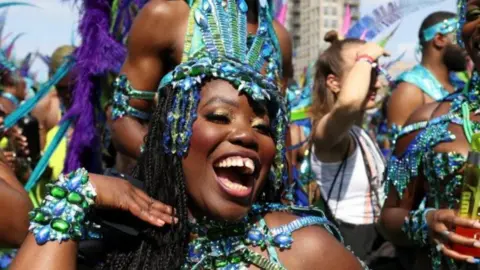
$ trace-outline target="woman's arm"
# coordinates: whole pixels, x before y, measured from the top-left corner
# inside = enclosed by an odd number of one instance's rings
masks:
[[[0,247],[18,247],[21,245],[27,234],[28,228],[28,212],[32,209],[32,205],[27,194],[16,178],[14,173],[5,163],[0,161],[0,209],[2,209],[0,212]]]
[[[366,104],[366,100],[370,89],[371,79],[372,65],[366,61],[357,61],[344,79],[336,101],[331,111],[320,119],[314,127],[314,135],[313,139],[315,144],[315,148],[319,150],[330,150],[344,139],[350,129],[358,120],[359,114],[364,108]],[[368,42],[360,52],[359,55],[366,55],[376,60],[381,56],[386,54],[380,46]],[[327,83],[331,82],[332,87],[341,83],[331,78],[327,78]]]
[[[15,258],[9,269],[14,270],[18,269],[21,270],[26,269],[37,270],[35,269],[67,270],[71,269],[73,270],[77,268],[77,256],[78,244],[71,240],[67,242],[57,243],[59,242],[48,242],[41,246],[37,245],[33,235],[29,234]]]
[[[142,191],[123,179],[92,174],[88,174],[89,180],[98,195],[95,198],[95,206],[104,208],[124,210],[130,213],[144,221],[159,227],[178,221],[172,215],[173,209],[151,198]],[[45,244],[38,245],[33,234],[29,233],[13,263],[10,269],[76,269],[76,263],[78,247],[77,242],[69,239],[61,243],[57,240],[53,241],[50,237]],[[85,225],[85,219],[76,224],[81,226]],[[72,235],[72,231],[67,231],[68,236]],[[76,177],[71,177],[66,181],[71,181]],[[47,221],[46,226],[52,226]],[[39,223],[32,222],[35,226]],[[55,219],[59,216],[51,216]],[[49,207],[42,204],[42,207]],[[45,223],[41,223],[43,227]]]
[[[423,187],[422,182],[419,178],[412,180],[403,194],[402,198],[401,200],[396,189],[393,185],[390,186],[390,190],[382,210],[378,226],[382,235],[396,245],[403,246],[410,246],[415,245],[409,239],[402,229],[406,219],[412,210],[416,209],[421,201],[425,193]]]

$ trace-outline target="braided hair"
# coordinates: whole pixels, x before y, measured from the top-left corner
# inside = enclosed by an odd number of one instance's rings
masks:
[[[190,232],[188,227],[187,196],[186,185],[182,165],[181,158],[176,155],[164,154],[163,136],[168,112],[171,111],[176,92],[171,86],[167,86],[160,90],[159,102],[152,115],[149,130],[145,140],[144,151],[140,158],[134,173],[136,179],[143,181],[147,194],[153,198],[174,207],[179,222],[174,225],[166,225],[162,228],[151,226],[142,231],[140,240],[134,244],[130,243],[118,247],[107,255],[105,261],[96,268],[101,269],[178,269],[184,264]],[[267,180],[258,201],[280,202],[280,194],[276,192],[272,181]]]

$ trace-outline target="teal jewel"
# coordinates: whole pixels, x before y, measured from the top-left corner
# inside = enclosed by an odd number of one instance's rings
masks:
[[[274,237],[274,243],[279,247],[282,249],[286,249],[290,248],[293,242],[293,238],[289,234],[285,233],[280,233]]]
[[[238,0],[238,4],[239,8],[242,13],[247,13],[248,11],[248,6],[245,0]]]
[[[206,17],[205,16],[200,10],[196,10],[195,13],[195,20],[198,25],[202,27],[206,27],[208,26]]]
[[[202,5],[202,7],[205,12],[209,12],[211,11],[211,7],[208,0],[203,0]]]
[[[39,232],[35,234],[35,239],[38,244],[41,245],[45,244],[49,239],[50,237],[50,230],[49,226],[43,226],[39,231]]]
[[[65,209],[67,205],[67,204],[66,200],[62,199],[57,203],[53,209],[53,211],[54,215],[59,216],[62,214]]]
[[[70,191],[75,191],[82,183],[82,176],[80,175],[78,175],[74,177],[68,182],[67,187],[69,190]]]
[[[258,246],[263,244],[265,238],[263,234],[259,229],[255,228],[249,231],[247,236],[248,242],[252,244],[254,246]]]

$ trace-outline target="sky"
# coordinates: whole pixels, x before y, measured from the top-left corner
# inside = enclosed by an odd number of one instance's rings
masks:
[[[56,47],[63,45],[72,43],[72,34],[78,25],[78,7],[73,5],[73,0],[68,1],[54,0],[22,0],[25,2],[33,3],[38,7],[13,7],[9,8],[7,20],[4,33],[26,33],[17,42],[14,54],[19,58],[25,57],[30,51],[38,51],[42,53],[50,55]],[[415,61],[414,52],[417,41],[417,33],[422,20],[430,13],[441,10],[450,11],[455,11],[456,5],[456,0],[443,0],[439,3],[428,8],[424,8],[404,18],[396,34],[387,45],[387,49],[393,56],[401,54],[404,50],[408,51],[403,61]],[[391,0],[361,0],[361,14],[367,14],[378,6],[389,2]],[[41,61],[37,60],[32,67],[32,71],[37,71],[39,80],[45,80],[47,76],[47,68]],[[79,44],[79,38],[77,34],[74,37],[75,43]],[[7,0],[0,0],[1,3]]]

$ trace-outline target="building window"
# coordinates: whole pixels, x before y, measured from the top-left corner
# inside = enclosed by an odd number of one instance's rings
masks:
[[[332,15],[337,15],[337,8],[336,7],[332,7]]]
[[[324,15],[329,15],[329,7],[325,7],[324,10]]]
[[[329,24],[330,21],[328,19],[324,19],[324,26],[325,28],[329,28],[330,27]]]
[[[332,20],[331,22],[331,26],[333,29],[337,29],[338,25],[338,21],[336,20]]]

